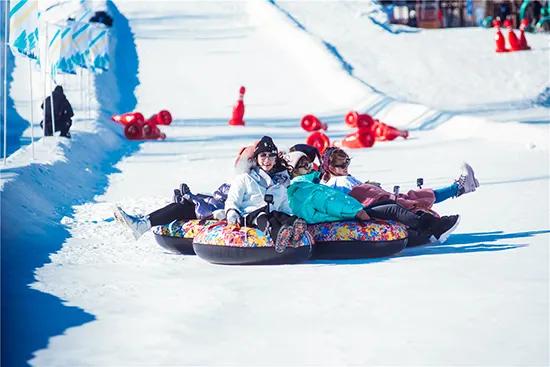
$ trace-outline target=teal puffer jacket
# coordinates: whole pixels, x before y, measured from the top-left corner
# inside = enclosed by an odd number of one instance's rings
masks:
[[[304,219],[308,224],[354,219],[357,212],[363,208],[362,204],[352,197],[342,192],[327,186],[319,184],[319,172],[312,173],[294,178],[287,190],[289,203],[294,215]]]

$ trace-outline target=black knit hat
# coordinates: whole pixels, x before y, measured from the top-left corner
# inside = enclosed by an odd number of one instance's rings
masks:
[[[254,157],[257,157],[260,153],[267,152],[273,153],[275,154],[279,153],[277,148],[273,142],[271,137],[267,136],[263,136],[259,142],[256,145],[254,152]]]

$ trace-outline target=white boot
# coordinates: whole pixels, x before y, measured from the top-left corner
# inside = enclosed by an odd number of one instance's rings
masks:
[[[144,217],[140,217],[132,216],[123,211],[120,207],[116,207],[114,214],[116,219],[127,226],[131,230],[132,234],[136,240],[138,239],[146,232],[151,228],[151,224],[148,218]]]
[[[459,186],[458,195],[456,196],[460,196],[463,194],[475,191],[480,185],[478,181],[475,176],[473,169],[468,163],[464,163],[462,167],[462,173],[460,177],[455,181]]]

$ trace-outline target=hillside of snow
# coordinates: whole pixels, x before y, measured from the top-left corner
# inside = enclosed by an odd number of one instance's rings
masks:
[[[385,24],[372,2],[168,2],[108,1],[105,7],[115,18],[112,40],[113,69],[93,80],[94,112],[89,120],[80,102],[80,80],[66,76],[64,85],[76,111],[72,141],[56,138],[42,139],[35,145],[37,159],[30,163],[31,147],[26,145],[11,155],[2,170],[2,364],[43,366],[104,365],[464,365],[542,366],[549,364],[549,246],[550,242],[549,79],[547,35],[527,34],[533,51],[499,55],[494,52],[493,30],[473,29],[418,30]],[[410,248],[388,259],[312,261],[300,265],[239,267],[211,265],[195,256],[172,255],[159,246],[150,232],[137,241],[112,218],[116,204],[130,212],[146,214],[170,202],[173,189],[185,181],[194,192],[209,192],[233,177],[233,162],[238,148],[269,134],[281,150],[305,141],[307,135],[299,126],[300,117],[311,112],[330,125],[327,133],[334,142],[350,132],[342,120],[349,110],[371,113],[387,123],[410,129],[410,139],[376,143],[372,149],[353,150],[351,171],[356,177],[378,181],[386,187],[412,188],[421,176],[428,187],[440,188],[457,178],[462,161],[471,163],[482,186],[476,192],[435,206],[440,214],[461,214],[461,224],[446,243]],[[127,142],[109,115],[136,109],[148,116],[164,108],[171,110],[175,122],[161,129],[168,135],[166,141]],[[19,115],[28,120],[27,61],[16,56],[10,94]],[[246,127],[231,127],[227,124],[240,85],[246,86]]]

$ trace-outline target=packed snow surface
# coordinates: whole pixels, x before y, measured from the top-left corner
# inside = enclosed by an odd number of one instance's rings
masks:
[[[62,218],[29,231],[46,240],[48,227],[64,226],[69,233],[60,250],[50,256],[51,262],[37,269],[33,288],[59,297],[66,305],[79,307],[96,318],[50,338],[47,347],[36,351],[29,363],[36,366],[111,365],[548,365],[549,326],[548,281],[550,217],[549,202],[549,121],[547,97],[549,63],[547,41],[543,35],[527,35],[533,51],[501,55],[494,53],[493,29],[419,30],[378,24],[379,15],[369,2],[154,2],[123,1],[116,6],[129,19],[139,60],[136,110],[148,115],[167,107],[176,120],[164,130],[167,140],[128,144],[101,110],[96,120],[76,121],[73,141],[60,143],[53,139],[39,143],[41,160],[31,167],[46,167],[62,160],[72,163],[56,179],[78,176],[80,185],[98,185],[95,174],[104,174],[101,193],[85,201],[71,200],[72,209]],[[417,177],[423,177],[427,187],[444,187],[458,177],[462,161],[472,165],[482,186],[476,192],[435,205],[440,214],[461,214],[461,224],[446,243],[410,248],[391,258],[369,260],[315,261],[289,266],[218,266],[195,257],[170,254],[157,245],[151,232],[136,241],[112,217],[115,204],[130,212],[146,214],[170,202],[173,189],[185,181],[194,192],[210,192],[233,176],[233,162],[238,149],[268,134],[282,150],[305,141],[306,134],[299,126],[300,117],[311,112],[329,124],[328,136],[337,141],[351,131],[343,123],[343,116],[353,109],[371,113],[387,123],[410,129],[410,139],[376,143],[372,149],[352,150],[351,173],[357,177],[381,182],[387,190],[398,184],[403,190],[414,187]],[[14,154],[2,174],[3,189],[21,183],[13,195],[56,182],[45,175],[18,173],[30,155],[28,146]],[[246,127],[231,127],[227,124],[241,84],[246,87]],[[93,157],[103,157],[102,147],[116,151],[115,167],[93,166]],[[99,133],[89,150],[78,134]],[[80,189],[60,183],[56,199]],[[50,214],[50,203],[38,201],[37,216]],[[106,103],[111,90],[98,91],[99,107]],[[66,78],[68,89],[78,93],[78,81]],[[14,79],[22,72],[18,64]]]

